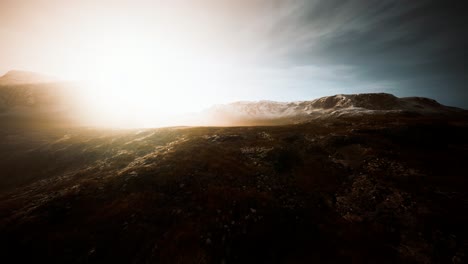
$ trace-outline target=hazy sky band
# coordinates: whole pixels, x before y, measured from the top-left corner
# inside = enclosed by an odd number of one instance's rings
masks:
[[[2,41],[0,52],[0,70],[4,72],[13,68],[47,73],[66,77],[79,78],[82,73],[72,66],[80,55],[93,47],[93,42],[82,42],[110,31],[118,32],[122,27],[141,30],[146,34],[152,34],[177,41],[190,37],[191,46],[200,57],[208,57],[207,63],[241,65],[230,78],[237,76],[241,79],[235,92],[232,86],[226,86],[225,100],[306,100],[320,96],[342,93],[387,92],[402,96],[428,96],[447,104],[468,108],[468,98],[466,62],[468,58],[466,48],[468,43],[467,12],[462,1],[292,1],[265,1],[261,0],[227,1],[212,0],[190,1],[86,1],[2,0],[0,4],[0,37]]]

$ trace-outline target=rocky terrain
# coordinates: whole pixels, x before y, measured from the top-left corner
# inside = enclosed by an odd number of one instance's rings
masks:
[[[237,103],[214,107],[203,114],[222,120],[218,126],[115,130],[91,128],[68,123],[47,111],[40,115],[27,115],[60,102],[62,97],[47,100],[54,85],[36,84],[7,85],[0,87],[0,95],[18,93],[0,117],[0,259],[5,262],[94,263],[393,263],[466,263],[468,259],[468,182],[467,178],[468,142],[468,111],[444,106],[427,98],[400,98],[387,94],[338,95],[303,102],[282,103],[266,101]]]
[[[463,263],[467,261],[468,241],[468,204],[466,170],[468,155],[468,120],[462,116],[416,116],[395,112],[384,115],[346,116],[311,121],[294,125],[242,127],[182,127],[136,130],[103,130],[84,128],[25,129],[3,128],[0,133],[0,257],[7,262],[105,263],[292,263],[330,262],[377,263]]]
[[[413,97],[399,98],[393,95],[384,93],[373,93],[371,94],[343,94],[324,97],[309,101],[287,102],[264,101],[254,102],[237,102],[230,104],[213,106],[202,113],[204,120],[208,120],[206,124],[213,125],[262,125],[295,124],[309,121],[315,119],[327,119],[331,117],[346,116],[344,117],[375,115],[398,114],[431,116],[438,115],[451,115],[464,113],[463,110],[452,107],[448,107],[440,104],[434,100],[421,97]]]
[[[10,86],[27,84],[52,83],[57,82],[59,81],[55,78],[41,74],[33,72],[22,71],[18,70],[10,70],[0,77],[0,86]]]
[[[213,106],[198,113],[193,113],[174,118],[181,121],[173,122],[177,125],[204,126],[247,126],[299,124],[313,120],[340,117],[387,115],[395,114],[425,116],[440,116],[467,115],[466,111],[453,107],[444,106],[431,99],[420,97],[413,97],[399,98],[393,95],[384,93],[373,93],[369,94],[344,94],[329,96],[307,101],[287,102],[264,101],[252,102],[247,101]],[[83,88],[78,83],[60,82],[49,77],[33,73],[18,71],[10,71],[0,78],[0,121],[5,124],[23,125],[33,123],[37,126],[45,122],[49,126],[84,126],[95,125],[95,123],[89,123],[82,118],[82,113],[88,111],[89,96],[80,92]]]
[[[81,107],[76,99],[75,92],[77,88],[76,84],[65,82],[61,82],[49,77],[34,73],[19,71],[11,71],[0,77],[0,122],[3,127],[22,127],[53,126],[77,126],[78,112]]]

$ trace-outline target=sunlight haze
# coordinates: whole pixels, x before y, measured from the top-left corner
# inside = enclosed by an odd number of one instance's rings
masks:
[[[0,37],[2,41],[0,52],[0,74],[15,69],[47,74],[63,80],[80,82],[79,95],[87,106],[88,114],[97,122],[136,122],[148,125],[179,115],[201,111],[213,105],[239,101],[273,100],[278,101],[301,101],[334,94],[385,92],[400,96],[426,96],[452,106],[467,107],[468,95],[465,90],[466,72],[463,65],[465,40],[459,38],[464,27],[460,25],[457,16],[447,16],[442,13],[424,13],[422,7],[437,9],[437,5],[423,2],[402,5],[392,1],[361,3],[325,3],[321,1],[211,0],[189,1],[134,1],[126,0],[108,1],[6,0],[0,2]],[[428,23],[428,16],[432,16],[426,34],[419,25]],[[450,28],[439,27],[436,21],[446,21]],[[398,26],[394,21],[403,21]]]

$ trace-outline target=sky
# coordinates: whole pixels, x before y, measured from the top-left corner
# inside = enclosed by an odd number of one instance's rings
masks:
[[[468,12],[461,1],[320,0],[214,0],[120,1],[0,0],[0,73],[13,69],[32,71],[72,80],[94,80],[95,85],[91,89],[102,97],[111,92],[122,101],[131,100],[130,93],[139,94],[139,102],[146,98],[148,105],[157,97],[156,102],[163,107],[177,103],[187,105],[196,110],[212,104],[243,100],[272,100],[283,101],[306,100],[336,94],[384,92],[402,96],[421,96],[433,98],[444,104],[468,108],[468,67]]]

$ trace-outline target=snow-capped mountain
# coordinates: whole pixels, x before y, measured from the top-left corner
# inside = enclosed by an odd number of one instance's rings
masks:
[[[418,97],[411,97],[399,98],[393,95],[384,93],[370,93],[368,94],[342,94],[324,97],[309,101],[285,102],[266,101],[250,102],[239,102],[223,105],[217,105],[207,109],[204,113],[213,124],[223,124],[236,123],[241,125],[254,123],[263,124],[292,123],[297,123],[311,119],[347,116],[356,116],[372,114],[410,113],[424,115],[443,115],[459,113],[466,113],[466,111],[458,108],[441,105],[436,101],[428,98]]]
[[[301,123],[316,119],[348,117],[358,117],[368,115],[406,114],[427,115],[447,115],[460,114],[467,115],[468,111],[442,105],[431,99],[419,97],[413,97],[399,98],[393,95],[384,93],[371,93],[369,94],[342,94],[324,97],[308,101],[285,102],[265,101],[251,102],[245,101],[213,106],[199,113],[190,114],[174,117],[170,124],[175,126],[182,125],[197,126],[201,125],[216,126],[243,126],[266,125],[277,125]],[[27,117],[31,119],[37,119],[38,114],[44,119],[61,116],[65,119],[80,117],[87,107],[85,103],[81,102],[77,93],[80,89],[74,83],[54,82],[49,78],[35,73],[15,71],[11,71],[0,78],[0,115],[12,119]]]

